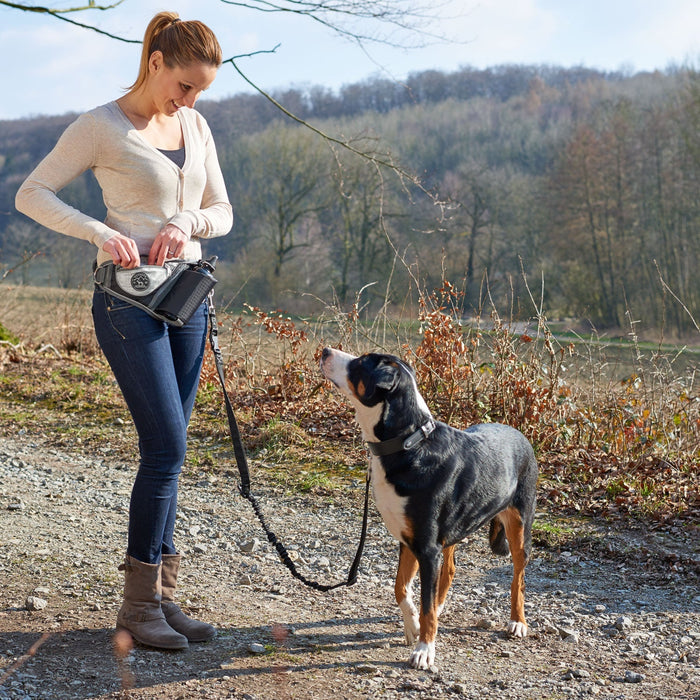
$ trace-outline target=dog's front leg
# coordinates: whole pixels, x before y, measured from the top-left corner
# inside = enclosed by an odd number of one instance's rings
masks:
[[[396,601],[402,613],[405,638],[408,645],[413,645],[419,634],[419,620],[418,611],[412,600],[412,583],[418,570],[418,562],[415,556],[405,544],[400,543],[399,563],[395,583],[395,595]]]
[[[438,624],[438,612],[437,589],[440,551],[436,547],[434,551],[423,553],[419,559],[419,564],[421,588],[421,606],[419,619],[420,629],[419,641],[412,653],[410,659],[410,665],[415,668],[425,670],[429,669],[434,663],[435,657],[435,641]]]

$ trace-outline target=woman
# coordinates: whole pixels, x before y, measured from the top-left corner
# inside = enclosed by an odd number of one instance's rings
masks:
[[[97,265],[109,260],[126,268],[138,267],[142,261],[161,266],[166,258],[201,259],[200,239],[227,234],[232,225],[232,213],[209,127],[193,107],[200,94],[212,84],[223,58],[217,39],[208,27],[197,21],[181,21],[176,13],[161,12],[152,19],[145,33],[139,75],[133,86],[120,98],[84,114],[68,127],[53,149],[24,182],[16,196],[16,208],[50,229],[90,241],[97,246]],[[117,618],[117,629],[127,630],[137,641],[157,648],[182,649],[190,642],[209,640],[215,633],[213,626],[187,617],[173,601],[180,561],[173,539],[176,514],[178,478],[185,456],[187,427],[195,398],[206,340],[207,314],[205,305],[181,328],[170,326],[96,288],[94,293],[92,311],[97,339],[112,369],[132,415],[139,438],[140,463],[131,494],[126,555],[122,568],[125,573],[124,599]],[[89,167],[102,188],[107,215],[102,223],[62,202],[55,194]]]

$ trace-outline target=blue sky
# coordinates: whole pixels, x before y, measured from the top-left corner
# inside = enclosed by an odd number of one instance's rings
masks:
[[[651,70],[689,64],[697,67],[700,56],[700,3],[696,0],[473,0],[415,0],[414,5],[428,4],[433,21],[425,28],[447,39],[422,48],[403,49],[368,44],[365,51],[309,19],[243,9],[217,0],[127,0],[110,11],[88,11],[71,16],[115,34],[141,40],[147,22],[158,9],[173,9],[185,19],[198,18],[210,25],[220,39],[225,57],[278,48],[271,54],[262,54],[239,62],[249,78],[265,89],[322,85],[332,89],[380,75],[399,80],[413,72],[431,69],[452,71],[468,65],[479,68],[508,63],[583,66],[607,70]],[[3,89],[0,93],[0,120],[83,111],[118,97],[135,78],[140,47],[111,40],[44,15],[23,12],[0,6],[0,65],[4,66]],[[207,97],[218,99],[251,90],[230,66],[223,66]],[[55,8],[88,3],[56,0],[44,4]]]

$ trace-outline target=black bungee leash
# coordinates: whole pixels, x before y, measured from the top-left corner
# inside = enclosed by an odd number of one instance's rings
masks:
[[[209,338],[219,379],[223,392],[231,439],[240,476],[239,492],[249,501],[269,541],[273,545],[281,559],[293,576],[309,587],[322,592],[326,592],[344,586],[352,586],[357,580],[357,575],[367,533],[370,473],[368,468],[365,489],[364,508],[361,534],[354,560],[349,570],[347,580],[331,585],[309,580],[299,572],[284,546],[267,524],[258,502],[251,492],[250,474],[245,451],[235,415],[225,386],[224,365],[218,342],[218,330],[212,292],[207,296],[207,304],[209,319]]]

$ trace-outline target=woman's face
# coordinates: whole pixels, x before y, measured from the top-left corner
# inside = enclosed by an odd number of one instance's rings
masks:
[[[161,53],[157,51],[152,54],[149,64],[149,78],[147,85],[156,110],[164,115],[172,115],[181,107],[186,106],[192,108],[199,97],[213,82],[217,73],[217,67],[203,63],[193,63],[186,66],[175,65],[172,69],[165,64]]]

